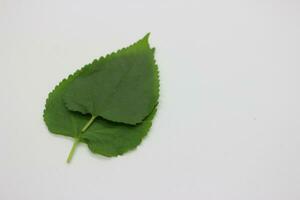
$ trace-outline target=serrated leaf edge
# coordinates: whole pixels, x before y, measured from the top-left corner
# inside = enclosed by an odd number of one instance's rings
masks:
[[[79,71],[81,72],[82,69],[89,66],[91,68],[91,72],[93,70],[98,70],[96,69],[92,69],[96,67],[92,65],[96,63],[96,62],[100,62],[107,59],[112,59],[115,55],[123,52],[132,47],[145,40],[147,40],[147,46],[148,44],[151,51],[152,49],[152,58],[154,62],[154,67],[157,79],[157,87],[153,87],[156,88],[157,88],[157,92],[156,103],[153,108],[157,108],[155,107],[157,106],[160,94],[159,95],[160,89],[160,82],[158,66],[156,62],[154,54],[155,54],[155,48],[150,48],[149,42],[148,41],[150,36],[150,32],[149,32],[141,39],[126,47],[120,49],[116,51],[101,57],[97,59],[94,59],[93,62],[86,65],[79,70],[78,70],[74,73],[77,73]],[[100,116],[104,119],[113,122],[123,124],[129,125],[126,123],[117,121],[105,118],[106,117]],[[145,116],[143,120],[140,122],[133,124],[129,124],[132,125],[137,125],[143,123],[143,122],[151,113],[151,112],[146,116]],[[67,109],[71,111],[73,111],[69,106],[67,102],[64,101],[64,103]],[[84,115],[87,114],[91,114],[87,112],[74,111],[74,112],[78,112]]]

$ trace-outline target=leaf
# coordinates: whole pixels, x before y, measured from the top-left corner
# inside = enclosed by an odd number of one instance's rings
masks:
[[[75,138],[73,146],[68,158],[68,162],[70,161],[77,145],[81,142],[86,143],[91,151],[95,153],[110,157],[113,156],[121,155],[130,150],[135,149],[146,135],[152,124],[152,120],[156,112],[156,108],[152,109],[151,113],[145,119],[143,122],[135,126],[109,121],[100,117],[94,118],[89,115],[85,115],[78,112],[68,110],[64,103],[63,96],[66,92],[66,89],[70,87],[75,79],[81,76],[95,71],[94,62],[85,66],[59,83],[52,92],[49,93],[46,103],[44,113],[44,120],[50,132],[57,134]],[[90,125],[90,128],[86,128]]]
[[[67,79],[65,79],[49,94],[44,112],[44,120],[50,132],[56,134],[68,136],[79,139],[82,142],[86,143],[93,152],[106,156],[117,156],[135,148],[139,145],[151,126],[153,117],[155,114],[155,109],[144,122],[136,126],[132,126],[108,121],[98,117],[89,128],[85,132],[81,134],[82,127],[89,121],[90,117],[89,115],[85,115],[75,112],[69,111],[64,105],[62,97],[65,91],[66,87],[70,84],[72,79],[84,72],[90,66],[87,66]]]
[[[108,120],[116,122],[120,122],[133,125],[142,122],[145,117],[153,110],[157,103],[159,90],[158,73],[154,58],[154,48],[150,48],[148,41],[149,33],[145,37],[134,44],[93,62],[90,67],[94,69],[72,79],[72,84],[67,88],[63,98],[67,108],[73,111],[78,111],[84,114],[90,113],[94,116],[100,116]]]

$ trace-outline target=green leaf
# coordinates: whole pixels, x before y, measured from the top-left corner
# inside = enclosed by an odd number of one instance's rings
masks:
[[[73,147],[69,155],[68,162],[70,161],[76,147],[79,142],[83,142],[87,144],[90,150],[95,153],[110,157],[113,156],[121,155],[126,152],[135,148],[139,145],[149,130],[152,124],[152,120],[156,112],[156,108],[152,108],[151,113],[145,118],[143,122],[137,125],[129,125],[106,120],[106,119],[99,117],[91,117],[91,115],[85,115],[78,112],[70,111],[65,105],[63,97],[67,90],[74,82],[78,77],[83,76],[92,72],[96,72],[94,63],[99,61],[94,61],[93,63],[85,66],[59,83],[52,92],[50,92],[46,102],[44,113],[44,120],[50,132],[57,134],[75,138]]]
[[[67,108],[73,111],[78,111],[84,114],[90,113],[94,116],[100,116],[111,121],[124,123],[134,125],[143,121],[150,113],[157,104],[159,91],[158,72],[154,57],[154,48],[150,48],[148,41],[149,33],[145,37],[134,44],[93,62],[91,65],[92,70],[86,72],[77,77],[72,80],[72,84],[67,88],[63,98]]]
[[[44,112],[44,120],[50,132],[56,134],[68,136],[79,139],[79,141],[87,144],[93,153],[94,152],[106,156],[117,156],[135,148],[139,145],[151,126],[151,121],[155,114],[155,110],[148,116],[144,122],[138,125],[134,126],[111,122],[101,118],[97,118],[87,130],[81,134],[81,130],[84,126],[89,121],[90,117],[89,115],[83,115],[79,113],[70,111],[65,106],[62,97],[66,88],[74,78],[84,72],[85,68],[80,72],[76,72],[75,74],[64,80],[49,94]]]

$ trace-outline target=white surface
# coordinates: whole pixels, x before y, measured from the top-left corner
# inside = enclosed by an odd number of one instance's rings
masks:
[[[200,1],[163,1],[159,0],[113,1],[80,1],[0,0],[0,103],[1,113],[0,168],[0,200],[43,200],[64,199],[115,200],[119,199],[140,200],[168,199],[209,200],[300,200],[300,56],[300,4],[298,0],[272,1],[240,1],[236,0]],[[146,32],[152,32],[150,43],[158,49],[156,55],[161,77],[161,94],[159,111],[150,134],[137,150],[121,157],[110,159],[92,155],[85,145],[80,145],[70,166],[64,163],[73,141],[49,133],[43,122],[42,113],[47,95],[60,80],[95,58],[128,45],[142,37]]]

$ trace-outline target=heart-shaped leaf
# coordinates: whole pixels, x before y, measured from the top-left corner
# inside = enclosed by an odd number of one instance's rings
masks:
[[[75,77],[70,85],[66,90],[63,99],[68,109],[74,111],[78,111],[84,114],[90,113],[94,116],[100,116],[108,120],[116,122],[120,122],[133,125],[142,122],[145,117],[149,115],[157,103],[159,90],[158,73],[154,58],[154,49],[149,47],[148,39],[149,33],[145,37],[134,44],[93,62],[91,65],[92,70]]]
[[[91,151],[108,157],[120,155],[137,147],[149,130],[152,124],[152,120],[156,112],[156,107],[158,96],[158,90],[159,84],[157,67],[154,63],[153,54],[153,49],[150,49],[148,43],[148,35],[146,37],[129,47],[95,61],[91,64],[85,66],[59,83],[52,92],[50,92],[46,102],[44,113],[44,120],[50,132],[57,134],[75,138],[74,143],[68,158],[68,162],[70,161],[77,145],[81,142],[86,143]],[[113,60],[116,59],[120,61],[130,55],[144,55],[142,60],[136,58],[137,63],[143,64],[152,63],[147,72],[145,72],[149,78],[141,74],[151,86],[145,86],[145,91],[150,92],[148,95],[144,93],[149,99],[144,97],[138,98],[148,105],[138,107],[144,111],[133,116],[135,118],[126,118],[124,114],[124,119],[133,123],[133,119],[143,118],[140,124],[133,125],[122,123],[111,121],[95,115],[91,112],[92,116],[88,114],[90,108],[95,108],[88,103],[96,104],[95,100],[82,102],[88,105],[85,109],[85,104],[80,107],[78,102],[74,103],[68,98],[73,95],[76,97],[76,94],[83,93],[87,96],[91,97],[97,94],[84,93],[84,89],[78,88],[78,93],[74,90],[81,82],[87,78],[88,83],[98,76],[103,77],[97,73],[103,72],[102,67],[115,66]],[[115,91],[131,92],[120,86]],[[71,104],[80,110],[72,110],[68,109]],[[141,95],[143,94],[141,88],[137,87]],[[115,95],[107,90],[105,94]],[[109,72],[106,76],[119,77],[110,74]],[[135,86],[128,82],[127,86],[131,87]],[[151,53],[145,57],[144,53],[146,52]],[[144,60],[148,59],[152,61],[148,63]],[[135,111],[133,113],[137,112],[137,109],[131,108]],[[130,72],[128,77],[133,77]],[[96,86],[94,92],[98,91]],[[131,111],[127,110],[127,115]],[[142,118],[142,112],[145,116]],[[113,114],[117,115],[117,111]],[[67,108],[66,104],[70,105]],[[153,57],[150,59],[149,55]],[[117,56],[118,54],[123,56]],[[116,111],[114,108],[112,111]],[[123,119],[122,117],[117,119]],[[107,85],[112,85],[112,83]]]

